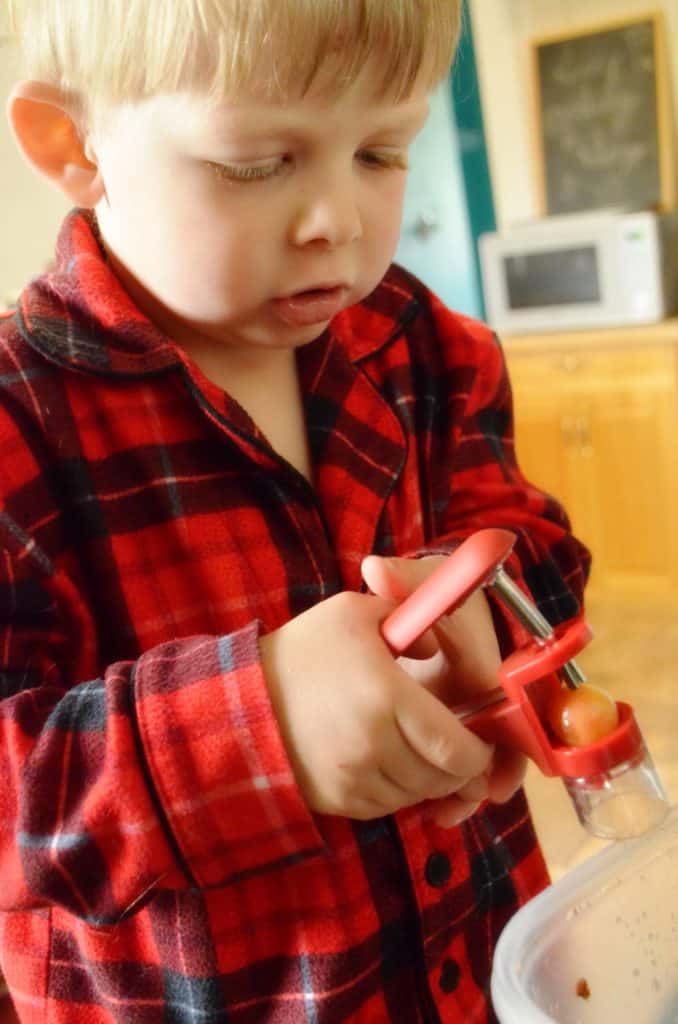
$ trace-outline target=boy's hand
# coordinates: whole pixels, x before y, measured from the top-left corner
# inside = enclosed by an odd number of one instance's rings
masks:
[[[476,590],[461,608],[439,620],[427,637],[429,646],[427,651],[418,650],[419,659],[401,657],[400,662],[406,671],[449,707],[464,703],[497,686],[497,673],[501,657],[488,602],[482,590]],[[369,557],[362,564],[363,577],[372,592],[383,597],[401,601],[410,593],[444,561],[444,556],[431,556],[418,559]],[[527,761],[519,751],[496,748],[488,776],[488,797],[495,802],[507,801],[523,782]],[[463,807],[458,799],[446,800],[435,813],[441,824],[451,824],[463,819],[475,808]],[[423,653],[433,654],[425,660],[420,660]]]
[[[348,592],[331,597],[261,639],[261,657],[274,711],[299,785],[308,804],[315,812],[367,819],[382,816],[409,805],[455,795],[455,808],[475,806],[488,795],[487,772],[492,761],[493,749],[463,727],[454,714],[424,686],[418,684],[397,664],[380,635],[380,624],[395,605],[376,596]]]

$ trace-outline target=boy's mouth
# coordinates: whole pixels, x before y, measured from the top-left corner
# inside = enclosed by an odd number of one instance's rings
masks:
[[[343,285],[306,290],[273,300],[273,306],[279,318],[291,326],[301,326],[317,324],[328,321],[344,308],[347,288]]]

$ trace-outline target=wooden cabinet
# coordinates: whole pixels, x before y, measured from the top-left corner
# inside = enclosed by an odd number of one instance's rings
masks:
[[[597,590],[664,591],[678,583],[678,320],[642,330],[582,332],[570,335],[548,335],[507,339],[503,342],[513,386],[518,462],[528,478],[561,500],[571,517],[574,531],[591,549],[595,558],[591,585]]]

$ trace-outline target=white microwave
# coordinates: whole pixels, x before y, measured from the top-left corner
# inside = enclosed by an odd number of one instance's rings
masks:
[[[678,212],[663,213],[607,211],[551,217],[480,237],[479,248],[487,321],[499,333],[543,332],[652,323],[678,312]]]

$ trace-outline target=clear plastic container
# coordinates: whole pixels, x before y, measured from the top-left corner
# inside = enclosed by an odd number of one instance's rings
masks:
[[[492,1001],[501,1024],[678,1024],[678,807],[673,808],[660,826],[643,836],[610,845],[533,899],[512,918],[501,935],[495,955],[492,978]]]

